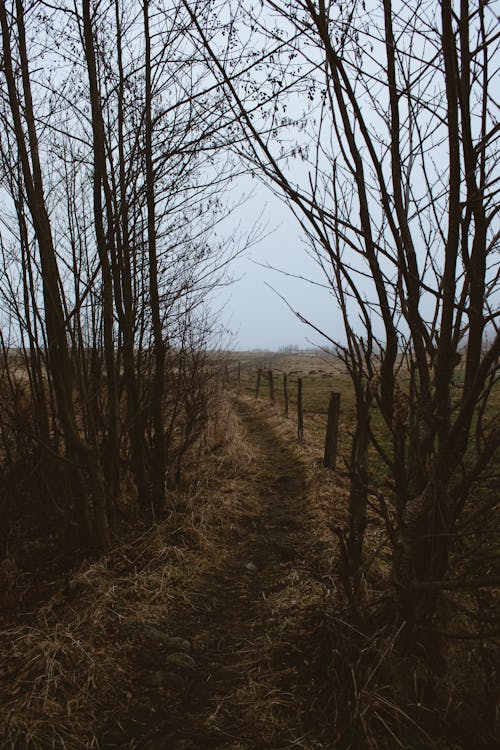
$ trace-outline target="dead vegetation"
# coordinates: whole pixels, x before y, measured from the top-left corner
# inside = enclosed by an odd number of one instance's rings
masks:
[[[223,393],[216,420],[211,421],[197,450],[204,452],[204,462],[193,462],[188,489],[169,492],[171,511],[165,520],[139,535],[131,531],[99,560],[87,560],[51,581],[50,592],[31,612],[17,612],[0,630],[0,746],[7,748],[148,748],[227,748],[384,748],[413,747],[449,750],[492,747],[494,741],[496,676],[491,643],[446,640],[439,644],[437,662],[405,648],[387,585],[390,567],[384,556],[384,532],[378,518],[371,516],[365,546],[369,562],[355,609],[349,593],[338,532],[346,523],[347,476],[321,468],[321,442],[315,419],[306,424],[304,444],[296,445],[295,425],[265,403],[240,395],[237,409]]]
[[[131,647],[122,624],[135,621],[156,626],[164,620],[174,597],[183,599],[191,581],[197,578],[217,545],[246,512],[233,491],[233,484],[242,466],[247,466],[252,459],[251,448],[241,439],[241,427],[226,403],[219,411],[219,422],[211,425],[204,440],[210,456],[204,469],[198,469],[196,481],[190,483],[189,492],[171,491],[169,498],[173,509],[165,522],[144,530],[143,534],[130,533],[106,555],[95,561],[83,560],[78,567],[50,581],[51,594],[31,612],[13,611],[5,613],[0,636],[0,746],[7,748],[86,748],[103,746],[102,730],[116,718],[126,716],[132,696],[138,692],[133,687],[135,673],[128,660]],[[13,589],[20,590],[24,582],[11,571]],[[233,478],[227,475],[228,466],[232,466]],[[8,572],[3,570],[5,583]]]

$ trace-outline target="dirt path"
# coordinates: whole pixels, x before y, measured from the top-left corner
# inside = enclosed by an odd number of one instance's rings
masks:
[[[183,603],[174,603],[165,625],[184,648],[170,658],[170,674],[152,698],[154,706],[149,733],[138,744],[145,750],[198,750],[202,748],[253,749],[318,748],[324,745],[314,741],[312,729],[304,729],[301,709],[305,688],[300,679],[300,658],[294,645],[299,635],[294,609],[295,584],[305,545],[306,481],[305,472],[294,451],[280,440],[268,422],[247,404],[239,404],[239,412],[257,460],[239,480],[237,486],[241,492],[254,494],[254,512],[246,524],[235,533],[222,559],[210,565],[194,590],[187,591]],[[142,649],[142,662],[159,663],[162,643]]]

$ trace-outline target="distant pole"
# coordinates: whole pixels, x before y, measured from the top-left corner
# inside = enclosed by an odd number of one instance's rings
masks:
[[[302,378],[298,378],[298,393],[297,404],[298,426],[298,442],[301,443],[303,442],[303,413],[302,390]]]
[[[238,381],[237,379],[238,387],[238,393],[240,392],[241,388],[241,364],[242,363],[238,362],[238,376],[237,374]]]
[[[336,463],[338,435],[338,429],[340,410],[340,393],[331,392],[328,411],[328,416],[324,455],[323,463],[325,467],[334,470]]]
[[[259,395],[260,384],[262,372],[262,370],[263,369],[259,368],[257,374],[257,381],[256,385],[255,398],[257,399]]]
[[[268,371],[269,394],[271,402],[274,404],[275,399],[274,398],[274,389],[273,372],[270,368]]]
[[[225,365],[224,370],[225,383],[228,384],[229,384],[229,374],[228,367],[229,366]]]
[[[285,410],[285,417],[287,417],[288,419],[289,413],[288,386],[287,375],[288,374],[284,374],[283,377],[284,396]]]

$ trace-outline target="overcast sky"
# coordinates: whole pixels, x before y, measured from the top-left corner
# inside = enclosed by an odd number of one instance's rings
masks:
[[[336,313],[334,302],[326,289],[319,288],[299,279],[295,279],[263,266],[270,265],[282,269],[288,273],[311,277],[323,282],[320,272],[307,253],[300,226],[288,208],[260,183],[254,183],[255,194],[237,214],[242,228],[250,229],[255,218],[262,214],[261,224],[267,226],[266,237],[235,261],[232,267],[233,284],[217,297],[217,302],[227,300],[222,316],[223,325],[233,334],[231,347],[242,350],[261,348],[275,350],[283,346],[294,345],[304,348],[311,346],[311,342],[320,345],[325,343],[324,339],[299,320],[276,293],[268,285],[285,297],[289,304],[330,334],[334,334]]]

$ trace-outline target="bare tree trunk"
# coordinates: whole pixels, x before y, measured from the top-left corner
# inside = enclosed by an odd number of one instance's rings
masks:
[[[143,7],[145,47],[145,92],[144,155],[146,166],[147,232],[149,260],[149,287],[154,343],[155,367],[152,396],[152,408],[154,435],[153,441],[154,449],[152,473],[153,492],[152,497],[152,505],[154,513],[163,510],[165,505],[166,450],[163,414],[164,381],[165,373],[165,356],[166,352],[162,325],[158,284],[158,275],[156,237],[156,214],[155,181],[152,150],[153,125],[152,120],[152,86],[151,43],[149,25],[149,0],[144,0]]]
[[[29,367],[37,429],[42,445],[42,450],[46,450],[50,443],[50,434],[49,419],[41,360],[36,334],[32,327],[30,305],[30,291],[33,287],[32,274],[32,263],[22,196],[20,191],[19,198],[16,202],[16,208],[20,232],[22,259],[23,285],[23,297],[25,316],[25,321],[29,342]],[[36,326],[36,311],[33,309],[34,322]]]
[[[108,512],[112,513],[113,506],[119,491],[120,479],[119,454],[119,427],[117,375],[114,349],[113,322],[113,291],[109,250],[111,226],[108,226],[108,237],[105,232],[103,217],[104,210],[102,194],[106,187],[106,164],[104,126],[100,98],[89,0],[82,0],[84,45],[89,83],[92,118],[94,168],[93,183],[94,218],[97,247],[100,262],[102,278],[103,311],[104,352],[106,371],[106,386],[108,397],[108,434],[105,442],[104,465],[108,483]],[[108,225],[111,219],[108,212]],[[101,517],[99,523],[105,522]]]
[[[115,0],[115,19],[117,30],[117,55],[119,79],[118,102],[118,137],[119,183],[120,220],[117,233],[117,251],[120,279],[115,279],[115,287],[121,280],[123,307],[119,316],[123,340],[123,366],[127,405],[127,418],[132,457],[132,467],[138,494],[139,503],[145,503],[148,493],[145,464],[145,424],[144,411],[141,405],[135,365],[134,342],[134,312],[132,278],[132,265],[129,235],[129,216],[126,183],[126,172],[124,144],[124,76],[122,56],[122,35],[118,0]]]
[[[356,585],[359,584],[359,575],[361,567],[364,535],[367,522],[368,467],[369,427],[369,420],[367,410],[363,405],[358,404],[356,426],[352,444],[350,465],[349,516],[349,528],[348,545],[349,561]]]

